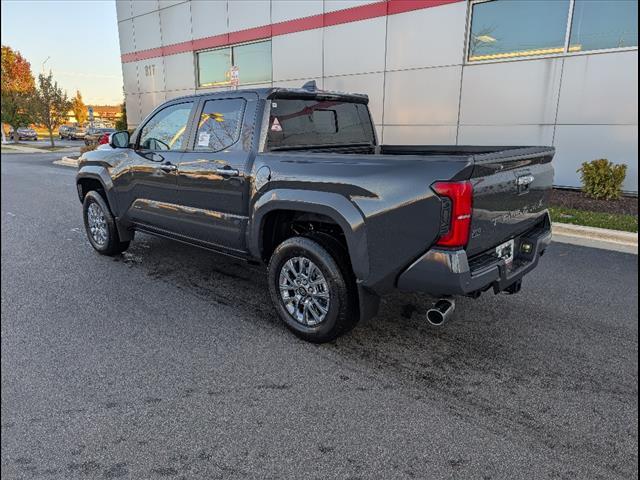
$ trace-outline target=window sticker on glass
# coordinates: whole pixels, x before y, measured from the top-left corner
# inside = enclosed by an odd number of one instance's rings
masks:
[[[276,116],[271,126],[271,131],[278,132],[282,132],[282,127]]]
[[[205,147],[209,145],[210,138],[210,134],[206,132],[199,132],[198,141],[198,146]]]

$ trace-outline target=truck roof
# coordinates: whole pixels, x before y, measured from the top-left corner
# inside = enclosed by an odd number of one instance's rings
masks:
[[[316,88],[315,81],[306,83],[302,88],[288,88],[280,87],[258,88],[243,88],[236,90],[229,90],[209,91],[177,97],[170,101],[188,98],[195,98],[203,96],[227,97],[230,92],[240,93],[254,93],[261,99],[265,99],[277,97],[280,98],[292,97],[297,98],[305,97],[312,98],[324,98],[339,99],[354,102],[368,104],[369,99],[367,95],[363,94],[321,90]]]

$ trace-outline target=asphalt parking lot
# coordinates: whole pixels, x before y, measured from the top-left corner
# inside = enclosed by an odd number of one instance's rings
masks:
[[[440,328],[429,327],[422,317],[429,300],[415,295],[396,295],[384,300],[379,317],[333,343],[319,346],[300,342],[279,323],[271,307],[262,269],[169,241],[140,234],[127,253],[112,259],[95,254],[86,240],[74,186],[74,169],[50,164],[57,155],[2,155],[2,478],[314,478],[367,479],[371,478],[596,479],[638,478],[638,349],[637,256],[553,243],[538,269],[526,278],[522,293],[514,296],[485,295],[478,300],[461,299],[454,320]]]

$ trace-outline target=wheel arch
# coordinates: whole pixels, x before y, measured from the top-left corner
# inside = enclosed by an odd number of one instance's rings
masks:
[[[301,190],[279,189],[265,192],[253,205],[250,228],[248,230],[247,244],[252,255],[257,258],[264,258],[263,252],[265,247],[264,236],[269,220],[275,215],[281,212],[293,212],[313,214],[326,217],[338,226],[344,235],[348,254],[353,271],[357,279],[363,279],[367,277],[369,272],[369,264],[366,234],[363,215],[354,204],[342,195],[332,193]]]

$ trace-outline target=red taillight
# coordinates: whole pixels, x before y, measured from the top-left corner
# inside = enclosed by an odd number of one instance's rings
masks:
[[[432,188],[439,196],[447,198],[451,201],[449,227],[448,231],[441,236],[436,243],[440,246],[453,247],[464,247],[468,244],[471,220],[472,208],[472,196],[473,190],[470,181],[463,181],[461,182],[438,182],[433,184]]]

